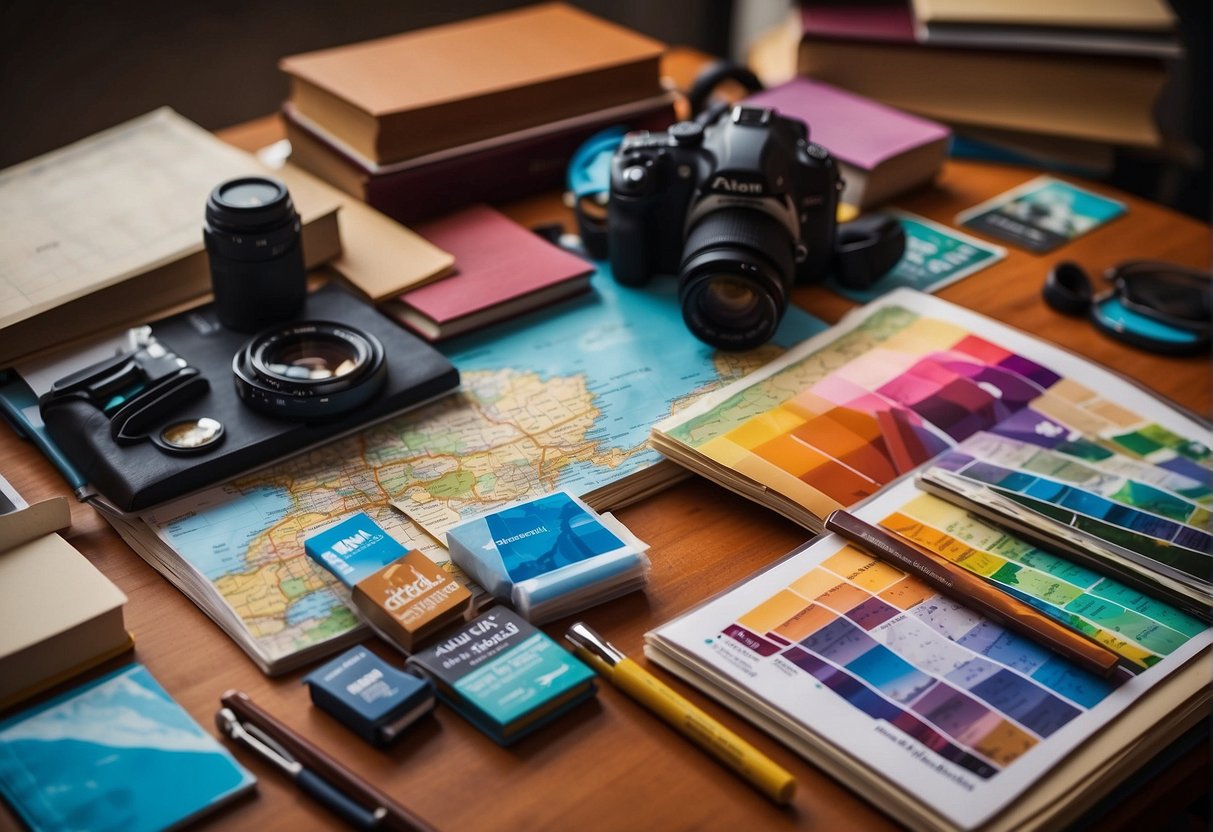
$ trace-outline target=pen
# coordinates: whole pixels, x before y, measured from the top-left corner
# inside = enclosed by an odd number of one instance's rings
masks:
[[[1097,675],[1110,678],[1118,669],[1120,658],[1116,653],[1070,629],[1031,606],[1002,592],[975,575],[906,539],[862,520],[844,510],[834,510],[825,520],[825,528],[857,544],[866,552],[895,565],[947,596],[980,613],[1038,642]]]
[[[742,739],[734,734],[619,651],[583,622],[577,622],[570,627],[565,637],[573,645],[575,653],[616,686],[648,708],[688,738],[739,774],[776,803],[788,803],[796,790],[793,776]]]
[[[433,827],[353,773],[308,740],[294,731],[256,704],[242,691],[230,690],[221,697],[221,707],[216,715],[217,726],[223,735],[252,749],[288,775],[297,786],[357,828],[425,832],[433,832]]]

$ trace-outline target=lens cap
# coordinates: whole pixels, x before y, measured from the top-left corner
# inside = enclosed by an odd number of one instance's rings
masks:
[[[256,229],[279,224],[294,215],[294,207],[287,188],[282,182],[271,177],[257,176],[235,178],[224,182],[212,190],[206,206],[206,222],[226,230],[249,232]]]

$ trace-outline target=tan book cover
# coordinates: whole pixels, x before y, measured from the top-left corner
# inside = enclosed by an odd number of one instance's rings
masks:
[[[1143,147],[1158,147],[1163,139],[1153,116],[1154,103],[1168,77],[1162,62],[1148,59],[1099,59],[1083,55],[1048,55],[972,49],[926,49],[913,44],[884,44],[804,38],[799,49],[799,74],[850,90],[882,103],[953,125],[970,125]]]
[[[461,620],[471,601],[471,593],[448,573],[419,551],[411,550],[403,557],[356,584],[353,590],[353,601],[361,613],[383,634],[410,653],[420,641],[450,623]]]
[[[553,2],[360,43],[291,56],[280,61],[280,68],[292,78],[291,102],[303,113],[366,157],[380,163],[394,162],[539,124],[657,95],[662,91],[658,64],[664,44],[566,5]]]
[[[56,531],[71,522],[66,500],[60,496],[0,516],[0,624],[0,708],[10,705],[130,648],[132,641],[124,626],[123,611],[126,596]]]
[[[1174,13],[1164,0],[1018,0],[912,0],[914,15],[921,22],[955,22],[1006,25],[1120,29],[1150,31],[1168,31],[1174,28],[1176,21]]]

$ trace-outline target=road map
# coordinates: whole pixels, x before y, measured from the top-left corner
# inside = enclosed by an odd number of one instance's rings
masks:
[[[302,540],[318,527],[364,510],[401,542],[445,565],[444,531],[463,518],[563,487],[581,495],[641,472],[661,458],[645,444],[651,425],[707,392],[760,366],[790,346],[825,328],[823,323],[797,308],[790,309],[772,343],[749,353],[719,354],[690,335],[681,318],[674,279],[660,279],[644,289],[620,287],[601,268],[588,295],[441,345],[462,374],[462,387],[458,393],[292,459],[145,513],[142,519],[161,541],[202,575],[272,661],[343,635],[359,625],[340,586],[305,558]]]

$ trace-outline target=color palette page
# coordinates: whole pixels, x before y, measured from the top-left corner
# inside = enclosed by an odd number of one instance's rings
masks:
[[[1087,536],[1113,545],[1115,552],[1147,575],[1161,575],[1190,589],[1189,597],[1204,607],[1213,606],[1213,513],[1213,478],[1208,447],[1174,435],[1144,436],[1137,429],[1115,436],[1090,438],[1075,434],[1045,415],[1025,413],[1030,419],[1013,419],[974,435],[935,460],[926,475],[944,491],[957,491],[976,504],[991,503],[991,515],[998,515],[997,505],[1006,506],[1013,515],[1044,529],[1062,528],[1072,536]]]
[[[748,494],[775,493],[788,503],[776,507],[813,529],[831,511],[870,497],[890,482],[983,432],[1030,437],[1047,430],[1060,442],[1081,434],[1180,479],[1209,483],[1213,472],[1213,455],[1201,440],[1208,430],[1115,374],[1013,329],[928,295],[901,289],[852,313],[840,324],[806,342],[755,373],[707,397],[654,428],[652,441],[664,454],[722,480],[736,476],[753,485]],[[1192,508],[1190,521],[1207,518],[1207,509]]]
[[[1025,637],[1012,633],[834,535],[825,535],[775,566],[646,636],[652,658],[664,655],[737,692],[817,749],[847,760],[962,829],[977,827],[1013,803],[1023,792],[1170,673],[1205,654],[1213,640],[1213,630],[1183,612],[997,530],[943,500],[919,491],[907,478],[855,513],[912,539],[1073,626],[1119,653],[1137,673],[1119,684],[1093,675]]]

